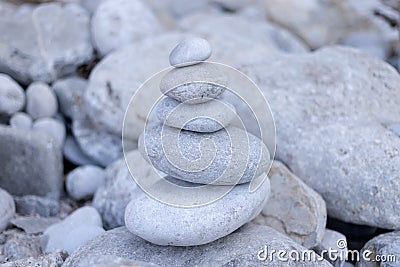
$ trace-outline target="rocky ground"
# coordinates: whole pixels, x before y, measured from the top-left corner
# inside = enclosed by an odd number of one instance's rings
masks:
[[[0,266],[65,266],[283,266],[278,260],[261,261],[256,254],[265,247],[302,252],[310,249],[316,253],[336,246],[339,239],[345,240],[345,249],[362,251],[371,250],[375,254],[398,256],[391,264],[334,260],[315,262],[289,261],[284,266],[400,266],[400,173],[400,47],[398,26],[400,5],[399,1],[291,0],[149,0],[89,0],[25,1],[0,0]],[[171,51],[182,39],[194,35],[207,39],[212,47],[211,61],[227,64],[248,75],[259,87],[269,102],[276,124],[276,154],[265,190],[269,192],[268,202],[258,198],[224,199],[213,209],[197,209],[205,217],[213,213],[224,214],[234,205],[241,206],[248,217],[234,217],[239,224],[231,235],[213,230],[205,231],[204,235],[225,236],[202,246],[179,247],[155,245],[140,238],[125,227],[125,208],[133,198],[139,206],[130,204],[129,218],[143,217],[143,232],[149,222],[179,234],[177,223],[181,214],[142,197],[125,163],[121,139],[124,116],[132,95],[139,86],[151,76],[169,66],[168,58]],[[139,106],[127,127],[130,134],[123,144],[136,164],[135,171],[149,176],[149,165],[139,157],[138,141],[145,118]],[[211,229],[218,219],[211,216],[199,224],[204,229]],[[239,113],[246,113],[239,104],[233,108]],[[141,98],[142,106],[150,105],[149,99]],[[166,216],[152,217],[157,209]],[[177,103],[165,103],[166,108]]]

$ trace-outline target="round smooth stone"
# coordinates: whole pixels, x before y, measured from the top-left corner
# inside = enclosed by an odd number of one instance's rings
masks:
[[[33,121],[31,117],[27,114],[22,112],[17,112],[10,118],[10,122],[9,122],[11,127],[16,128],[28,130],[32,128]]]
[[[46,134],[56,140],[58,144],[62,147],[65,141],[66,135],[66,129],[64,124],[58,120],[57,119],[49,118],[42,118],[35,121],[32,127],[33,130],[39,132]]]
[[[0,115],[5,115],[9,116],[20,110],[24,107],[25,103],[25,96],[24,91],[21,86],[12,79],[12,78],[5,74],[0,74]]]
[[[175,128],[198,132],[214,132],[222,129],[230,124],[235,117],[236,111],[233,105],[216,100],[212,100],[207,102],[194,105],[185,104],[169,97],[165,97],[158,103],[157,110],[157,116],[159,120],[167,125]]]
[[[176,100],[190,104],[194,104],[203,103],[209,101],[210,99],[217,98],[226,90],[227,78],[218,66],[211,63],[205,62],[183,68],[175,68],[168,72],[162,79],[160,83],[160,88],[162,93]]]
[[[46,117],[52,117],[56,115],[58,108],[58,101],[56,95],[48,85],[42,82],[33,82],[28,88],[26,92],[27,103],[26,110],[29,115],[34,119]]]
[[[97,163],[84,153],[77,142],[73,136],[70,135],[66,137],[66,139],[63,150],[63,154],[66,159],[72,163],[76,165],[97,165]]]
[[[145,131],[139,138],[139,149],[144,158],[152,164],[157,169],[175,178],[193,183],[223,185],[232,185],[246,183],[250,182],[253,178],[259,176],[268,169],[270,162],[270,154],[265,144],[259,139],[253,135],[233,126],[229,126],[222,130],[211,133],[198,133],[189,131],[181,130],[167,126],[163,126],[159,125],[148,126]]]
[[[175,67],[183,67],[198,64],[199,62],[207,60],[211,56],[212,52],[211,46],[209,42],[203,38],[195,37],[189,37],[181,42],[174,48],[170,54],[169,59],[170,64]]]
[[[178,207],[163,203],[151,197],[144,193],[137,194],[130,202],[125,211],[125,223],[128,230],[134,234],[148,241],[158,245],[183,246],[192,246],[206,244],[228,235],[258,215],[265,203],[269,195],[270,189],[269,179],[265,179],[264,181],[256,191],[250,193],[248,184],[238,185],[222,197],[206,205],[186,208]],[[175,194],[179,195],[179,187],[171,187],[173,188],[171,194]],[[209,194],[210,188],[206,188],[204,193]]]
[[[105,177],[105,173],[103,169],[99,167],[90,165],[85,165],[87,166],[82,166],[75,169],[67,175],[66,184],[66,188],[68,193],[73,199],[77,200],[81,200],[86,199],[94,195],[97,189],[104,183]]]

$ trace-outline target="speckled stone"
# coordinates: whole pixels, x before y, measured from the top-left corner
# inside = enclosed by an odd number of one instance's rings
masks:
[[[203,38],[195,37],[189,37],[182,41],[174,48],[170,54],[169,59],[170,64],[175,67],[184,67],[197,64],[202,61],[206,60],[211,56],[212,52],[211,46],[209,42]]]

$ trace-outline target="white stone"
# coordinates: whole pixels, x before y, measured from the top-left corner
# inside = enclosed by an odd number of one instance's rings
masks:
[[[69,135],[68,135],[65,142],[64,146],[63,151],[64,156],[67,160],[76,165],[96,165],[97,163],[84,153],[77,142],[73,136]]]
[[[5,74],[0,73],[0,114],[8,116],[13,114],[19,111],[24,107],[25,103],[25,95],[24,91],[21,86],[12,79],[12,78]]]
[[[183,67],[193,65],[206,60],[211,56],[212,51],[210,43],[205,39],[197,37],[189,37],[178,44],[171,52],[169,57],[169,61],[172,66],[177,67]]]
[[[58,120],[57,119],[49,118],[40,118],[33,123],[32,130],[38,132],[43,133],[49,136],[55,140],[60,147],[63,147],[65,141],[66,135],[66,128],[64,124]]]
[[[1,202],[0,209],[0,233],[4,231],[8,225],[11,219],[14,217],[15,213],[15,204],[13,199],[11,195],[6,191],[0,188],[0,204]]]
[[[27,103],[26,108],[27,113],[34,119],[45,117],[52,117],[56,115],[58,108],[58,104],[56,95],[54,93],[48,85],[42,82],[34,82],[27,88],[26,93],[26,99]]]
[[[33,124],[33,120],[32,119],[28,114],[21,112],[17,112],[10,118],[10,122],[9,122],[11,127],[27,130],[31,129]]]
[[[85,165],[87,166],[82,166],[75,169],[67,175],[66,182],[66,188],[68,193],[73,199],[77,200],[81,200],[86,199],[92,196],[96,191],[104,182],[105,174],[103,169],[97,166]]]

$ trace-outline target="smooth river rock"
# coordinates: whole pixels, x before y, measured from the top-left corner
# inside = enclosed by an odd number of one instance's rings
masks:
[[[92,57],[93,49],[91,42],[90,31],[89,26],[90,20],[88,12],[77,4],[52,3],[37,5],[29,9],[25,4],[12,11],[0,16],[0,43],[4,44],[0,50],[0,71],[8,74],[23,84],[28,84],[34,81],[42,81],[49,82],[54,81],[57,77],[74,72],[77,66],[87,61]]]
[[[185,181],[204,184],[227,185],[246,183],[259,176],[268,169],[270,162],[270,156],[267,148],[260,139],[238,128],[229,126],[225,129],[212,133],[199,133],[188,131],[181,131],[178,129],[158,124],[157,125],[149,126],[139,139],[139,149],[143,156],[147,160],[156,168],[171,176]],[[207,138],[208,142],[201,142]]]
[[[320,195],[310,188],[290,171],[279,161],[275,160],[269,173],[271,184],[271,192],[270,197],[259,216],[255,221],[261,224],[265,224],[292,238],[295,241],[305,247],[310,248],[314,247],[321,242],[324,235],[327,216],[326,206],[324,201]]]
[[[82,166],[75,169],[67,175],[66,182],[66,189],[68,193],[73,199],[78,200],[83,200],[92,197],[99,187],[104,183],[105,175],[104,170],[100,167],[89,165],[85,165],[87,166]]]
[[[207,102],[211,99],[217,98],[226,90],[227,78],[219,65],[216,65],[206,62],[201,63],[183,68],[175,68],[168,72],[162,79],[160,85],[160,89],[162,93],[181,102],[184,102],[188,104],[195,104]]]
[[[234,107],[228,103],[216,100],[212,100],[207,102],[194,105],[186,104],[180,102],[170,97],[165,97],[157,104],[157,116],[159,120],[169,126],[179,129],[183,129],[196,132],[214,132],[222,129],[230,124],[235,117],[236,113]]]
[[[13,195],[46,195],[59,196],[62,190],[63,181],[62,176],[63,169],[62,154],[59,145],[51,138],[45,135],[31,131],[26,131],[9,127],[0,126],[0,159],[2,170],[0,173],[0,186]]]
[[[57,144],[61,147],[63,147],[65,141],[66,135],[66,127],[64,123],[56,119],[52,118],[40,118],[34,122],[32,126],[32,130],[47,135],[55,140]]]
[[[24,107],[25,103],[25,95],[24,91],[21,86],[17,83],[9,76],[5,74],[0,73],[0,115],[4,115],[9,116],[19,111]]]
[[[13,199],[11,195],[6,191],[0,188],[0,204],[1,202],[0,209],[0,233],[5,230],[8,225],[10,220],[14,217],[15,213],[15,204]]]
[[[254,82],[260,86],[268,100],[274,115],[277,133],[277,146],[276,157],[286,163],[294,173],[323,197],[326,202],[329,216],[347,222],[390,229],[400,229],[400,213],[398,209],[400,185],[400,137],[387,127],[400,120],[400,75],[393,67],[378,59],[354,49],[339,47],[328,47],[303,56],[285,56],[278,60],[244,66],[240,69],[251,76]]]
[[[52,117],[56,115],[58,109],[58,105],[57,98],[55,94],[48,85],[42,82],[34,82],[27,88],[26,93],[26,97],[27,101],[26,108],[27,113],[34,119],[46,117]]]
[[[206,40],[202,38],[196,37],[189,37],[180,42],[171,52],[169,57],[169,61],[172,66],[177,67],[184,67],[197,64],[202,61],[206,60],[211,56],[212,50],[210,43]]]
[[[271,260],[262,261],[258,259],[259,252],[262,260],[263,255],[262,251],[266,247],[272,247],[276,250],[283,250],[288,252],[294,250],[300,253],[305,253],[306,249],[278,232],[270,227],[248,224],[233,233],[225,237],[206,245],[189,247],[159,246],[146,241],[132,234],[124,227],[114,229],[103,234],[82,246],[69,257],[62,266],[65,267],[77,267],[89,257],[109,255],[148,262],[162,266],[197,266],[201,267],[212,266],[282,266],[282,262],[278,260],[276,253]],[[318,266],[322,267],[331,265],[325,261],[316,262],[287,260],[285,266],[309,267]],[[316,255],[314,252],[310,251],[310,255]]]
[[[22,112],[17,112],[11,117],[9,122],[11,127],[17,128],[25,130],[28,130],[32,128],[33,122],[32,118],[27,114]]]

